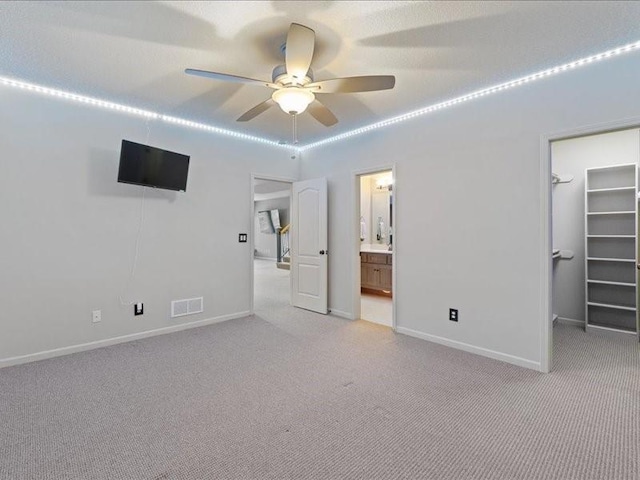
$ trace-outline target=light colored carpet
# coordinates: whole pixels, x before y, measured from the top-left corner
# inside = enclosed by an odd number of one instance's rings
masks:
[[[0,370],[0,479],[394,479],[640,479],[640,357],[634,338],[612,338],[561,325],[555,328],[556,370],[548,376],[401,335],[374,324],[318,315],[258,298],[255,316],[196,329]]]

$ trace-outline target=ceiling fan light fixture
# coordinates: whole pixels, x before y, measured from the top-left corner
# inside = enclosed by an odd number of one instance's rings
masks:
[[[272,98],[280,107],[284,112],[293,115],[297,115],[305,111],[309,104],[314,101],[315,97],[313,93],[308,90],[298,87],[286,87],[275,91],[272,95]]]

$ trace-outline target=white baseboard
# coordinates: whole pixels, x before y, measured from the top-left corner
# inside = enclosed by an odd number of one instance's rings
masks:
[[[491,350],[465,343],[417,331],[403,327],[397,327],[396,332],[446,346],[483,356],[533,370],[542,371],[540,362],[536,362],[519,357]]]
[[[352,314],[348,312],[343,311],[330,308],[329,310],[330,314],[339,317],[351,320],[355,319],[354,318]]]
[[[30,354],[0,359],[0,368],[12,366],[27,363],[94,349],[141,339],[180,331],[193,328],[222,322],[234,319],[245,317],[250,315],[249,311],[245,311],[196,321],[127,335],[91,342],[64,347]]]
[[[563,317],[558,317],[556,322],[560,323],[575,326],[580,326],[584,327],[585,323],[584,320],[579,320]]]

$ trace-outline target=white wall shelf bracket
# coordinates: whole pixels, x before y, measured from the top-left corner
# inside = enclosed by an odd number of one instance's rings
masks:
[[[552,184],[567,183],[571,182],[574,178],[574,176],[572,175],[562,175],[560,174],[552,173]]]
[[[552,258],[557,259],[565,259],[569,260],[573,258],[575,253],[571,250],[564,250],[554,249],[552,254]]]

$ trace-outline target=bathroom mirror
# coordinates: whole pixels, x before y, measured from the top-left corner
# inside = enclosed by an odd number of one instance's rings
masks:
[[[367,176],[361,178],[361,241],[366,244],[377,245],[392,245],[392,218],[391,214],[392,196],[392,172],[383,172],[383,173]]]

